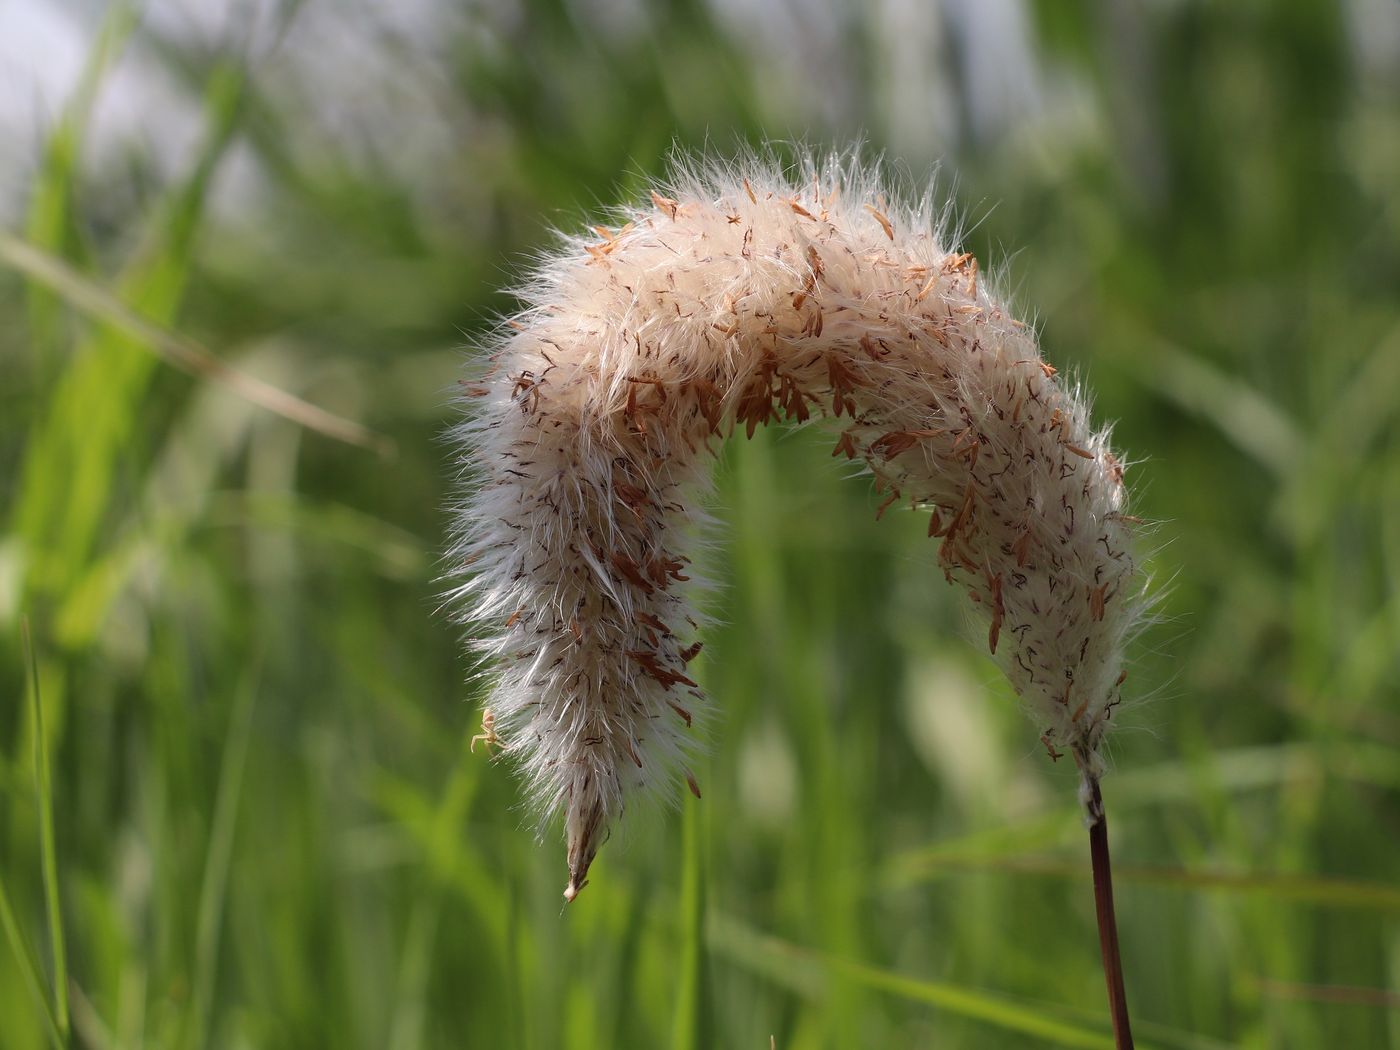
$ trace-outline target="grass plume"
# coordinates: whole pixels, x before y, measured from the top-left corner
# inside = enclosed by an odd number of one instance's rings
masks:
[[[789,170],[760,160],[681,169],[642,206],[624,209],[619,226],[565,239],[520,291],[526,307],[499,330],[487,375],[463,385],[472,411],[456,432],[472,485],[459,510],[455,561],[463,577],[454,594],[497,669],[485,735],[513,756],[544,811],[564,813],[571,901],[626,800],[641,791],[700,790],[685,764],[706,699],[686,667],[701,645],[686,541],[702,510],[719,441],[772,422],[821,419],[834,430],[834,453],[867,467],[886,502],[925,508],[943,576],[966,593],[986,622],[988,642],[1037,725],[1050,758],[1070,754],[1083,772],[1085,810],[1102,767],[1100,745],[1123,694],[1122,647],[1142,605],[1121,463],[1089,418],[1086,402],[1041,356],[1033,333],[996,298],[973,255],[958,250],[930,196],[910,206],[891,202],[877,175],[847,155]]]

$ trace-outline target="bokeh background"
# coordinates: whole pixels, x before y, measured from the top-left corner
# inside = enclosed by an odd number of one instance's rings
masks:
[[[816,434],[775,429],[725,450],[711,571],[726,583],[699,670],[718,707],[698,803],[679,790],[675,813],[634,816],[601,856],[586,894],[562,911],[563,849],[555,830],[537,842],[508,768],[469,752],[479,701],[436,582],[456,464],[443,438],[470,343],[512,300],[503,291],[551,234],[644,187],[673,147],[725,154],[768,139],[884,151],[911,186],[936,177],[967,221],[967,242],[1041,331],[1049,359],[1086,380],[1130,457],[1138,513],[1161,522],[1150,562],[1162,586],[1161,619],[1135,648],[1129,685],[1139,700],[1115,740],[1109,798],[1128,991],[1142,1046],[1191,1048],[1400,1046],[1400,8],[1391,0],[770,0],[533,0],[529,3],[341,0],[0,0],[0,1047],[748,1048],[1111,1046],[1073,770],[1051,765],[971,631],[914,514],[873,521],[876,497],[841,474]],[[339,440],[260,406],[220,362],[375,432],[378,450]]]

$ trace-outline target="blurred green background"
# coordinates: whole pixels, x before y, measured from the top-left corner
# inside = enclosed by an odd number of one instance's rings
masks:
[[[467,751],[480,711],[436,582],[456,463],[443,438],[469,343],[512,301],[503,291],[551,234],[644,187],[674,145],[722,154],[770,138],[885,150],[915,187],[933,166],[971,228],[967,241],[1041,330],[1048,358],[1086,379],[1130,458],[1138,513],[1155,520],[1162,617],[1133,651],[1130,711],[1107,780],[1129,996],[1143,1047],[1377,1047],[1400,1044],[1400,14],[1392,1],[788,0],[592,0],[444,3],[9,0],[0,10],[0,65],[11,104],[0,127],[0,670],[0,1046],[641,1048],[1110,1047],[1074,771],[1051,765],[971,631],[914,514],[875,523],[869,486],[844,480],[816,434],[773,431],[727,448],[721,470],[722,541],[705,556],[725,587],[699,669],[719,711],[698,776],[705,795],[663,818],[636,814],[601,855],[587,893],[562,912],[563,846],[554,830],[537,842],[509,769]],[[185,343],[393,441],[389,455],[329,438],[252,403],[212,367],[174,367]]]

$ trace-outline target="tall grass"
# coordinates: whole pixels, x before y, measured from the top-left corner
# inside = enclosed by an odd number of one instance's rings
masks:
[[[971,645],[914,516],[873,523],[874,497],[842,478],[821,444],[778,431],[726,449],[720,479],[726,534],[707,558],[727,587],[700,673],[722,707],[698,802],[678,821],[635,816],[599,859],[587,894],[560,915],[556,850],[536,844],[508,772],[467,749],[479,719],[453,632],[435,613],[448,477],[441,436],[465,338],[501,308],[501,271],[572,217],[629,191],[615,171],[655,172],[670,141],[716,149],[810,123],[814,138],[897,137],[880,86],[890,35],[865,14],[848,17],[850,106],[813,109],[773,88],[772,66],[702,4],[669,6],[631,35],[543,1],[490,37],[459,25],[438,100],[467,132],[446,168],[406,174],[389,162],[395,128],[366,151],[327,137],[277,71],[301,52],[251,49],[236,33],[215,49],[161,36],[160,21],[112,13],[84,89],[50,128],[15,235],[145,320],[256,378],[393,440],[393,460],[296,425],[218,379],[171,369],[145,330],[87,310],[68,286],[7,268],[0,276],[0,675],[0,1047],[268,1046],[757,1047],[1110,1045],[1072,779],[1028,745],[1012,697]],[[1028,4],[1037,58],[1082,93],[1089,119],[1005,136],[965,115],[967,135],[945,144],[979,257],[1025,246],[1006,266],[1040,316],[1048,355],[1088,373],[1123,448],[1150,451],[1136,505],[1164,525],[1160,568],[1177,572],[1162,624],[1141,645],[1130,680],[1145,700],[1116,744],[1111,790],[1120,931],[1140,1046],[1376,1047],[1400,1040],[1395,999],[1331,989],[1397,990],[1400,751],[1400,457],[1393,381],[1400,376],[1400,190],[1395,69],[1365,65],[1336,4],[1294,0],[1264,8],[1160,4],[1143,17],[1143,61],[1124,64],[1089,5]],[[116,63],[159,66],[201,111],[202,134],[169,176],[136,154],[103,168],[92,148],[92,115]],[[265,196],[244,215],[213,205],[239,156],[265,173]],[[966,692],[991,695],[948,735]],[[289,33],[321,0],[287,6]]]

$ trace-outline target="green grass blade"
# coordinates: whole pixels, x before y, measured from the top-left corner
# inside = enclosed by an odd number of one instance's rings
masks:
[[[1400,383],[1400,324],[1390,327],[1350,380],[1338,392],[1320,421],[1308,446],[1308,459],[1287,474],[1270,513],[1274,524],[1283,535],[1291,535],[1300,548],[1315,542],[1327,525],[1352,498],[1358,480],[1376,464],[1371,449],[1394,418],[1397,407],[1392,393]]]
[[[1262,391],[1209,361],[1166,340],[1140,333],[1141,344],[1152,349],[1141,356],[1140,370],[1150,387],[1181,407],[1213,424],[1232,444],[1280,478],[1285,478],[1305,454],[1306,440],[1300,426]]]
[[[705,986],[706,946],[704,934],[706,903],[706,879],[703,859],[704,849],[701,805],[695,800],[687,799],[682,817],[683,851],[682,863],[680,964],[671,1040],[672,1050],[703,1050],[712,1045],[708,1023],[709,1012]]]
[[[52,1044],[59,1050],[64,1050],[65,1041],[60,1033],[53,1007],[46,994],[38,965],[16,921],[4,883],[0,877],[0,921],[26,986],[39,1008]]]
[[[1062,1046],[1098,1050],[1114,1050],[1112,1035],[1061,1019],[1051,1004],[1034,1003],[951,983],[907,976],[839,957],[813,951],[752,930],[729,918],[714,916],[709,926],[710,941],[732,961],[761,975],[787,983],[810,998],[822,997],[829,978],[836,977],[862,987],[933,1006],[952,1014]]]
[[[1210,756],[1208,768],[1186,760],[1162,762],[1115,774],[1115,809],[1119,813],[1180,804],[1199,796],[1203,776],[1214,777],[1213,790],[1229,794],[1278,788],[1324,775],[1389,789],[1400,787],[1394,749],[1349,740],[1344,746],[1324,747],[1309,743],[1288,743],[1222,750]],[[1067,806],[1031,815],[1019,822],[990,828],[977,828],[899,853],[886,864],[881,884],[890,890],[916,883],[948,866],[1022,860],[1037,852],[1077,845],[1082,835],[1077,808]],[[1071,866],[1076,874],[1085,870],[1078,862]]]
[[[999,1028],[1069,1047],[1112,1050],[1114,1042],[1111,1036],[1059,1020],[1031,1006],[998,996],[948,983],[906,976],[853,961],[826,957],[825,961],[829,969],[862,986],[914,1001],[925,1003],[969,1019],[981,1021]]]
[[[29,672],[34,741],[34,773],[40,820],[41,854],[45,901],[53,964],[55,1022],[61,1039],[66,1043],[70,1029],[66,948],[63,926],[54,830],[52,799],[52,783],[37,663],[27,617],[21,625]]]
[[[212,993],[216,976],[221,925],[224,912],[237,818],[257,692],[258,672],[251,673],[236,702],[223,753],[197,909],[190,1036],[188,1046],[199,1047],[207,1042]]]
[[[1400,910],[1400,888],[1384,883],[1350,879],[1268,872],[1203,871],[1181,868],[1115,865],[1114,881],[1166,888],[1205,892],[1214,891],[1261,896],[1300,904],[1391,912]],[[1087,880],[1089,873],[1081,862],[1044,857],[963,857],[950,856],[940,859],[926,859],[921,870],[921,877],[929,878],[939,873],[984,872]]]
[[[431,876],[461,897],[473,909],[487,932],[485,943],[494,953],[503,953],[508,931],[507,921],[499,906],[497,883],[476,849],[463,841],[460,833],[480,784],[480,774],[472,767],[469,751],[454,764],[439,799],[434,800],[416,786],[385,771],[371,775],[367,786],[370,799],[411,843],[421,850]],[[468,738],[463,736],[463,749]]]
[[[46,144],[43,161],[32,185],[25,231],[30,242],[51,251],[62,253],[71,225],[73,191],[81,146],[101,82],[139,21],[134,3],[113,3],[85,63],[78,85]],[[59,348],[58,301],[52,290],[36,284],[28,288],[30,344],[45,357]]]
[[[394,1008],[387,1045],[390,1050],[413,1050],[424,1045],[424,1031],[428,1016],[428,987],[430,982],[432,955],[442,909],[441,891],[435,887],[425,889],[414,905],[409,920],[398,970]]]
[[[25,582],[31,590],[61,593],[87,562],[100,539],[113,493],[119,489],[120,464],[133,453],[143,419],[143,398],[151,382],[154,358],[124,327],[106,321],[85,337],[51,392],[24,451],[15,528],[30,553]],[[163,325],[172,321],[187,287],[194,242],[213,175],[231,142],[238,114],[242,73],[223,64],[210,76],[205,101],[209,129],[190,175],[166,195],[146,233],[146,242],[124,266],[116,297],[142,316]]]
[[[116,1040],[107,1023],[90,1000],[85,995],[82,989],[75,984],[72,990],[72,1004],[73,1028],[78,1044],[86,1050],[117,1050]]]

